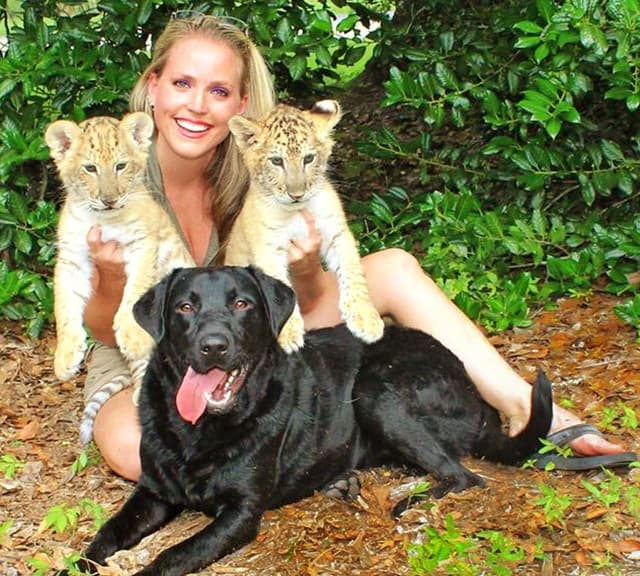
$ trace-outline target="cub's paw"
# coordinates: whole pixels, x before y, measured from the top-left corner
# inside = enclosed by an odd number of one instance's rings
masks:
[[[62,342],[59,340],[55,353],[54,360],[54,371],[57,378],[63,381],[70,379],[77,373],[84,358],[87,346],[84,332],[73,338],[65,338]]]
[[[364,304],[355,302],[345,307],[344,314],[345,321],[348,327],[353,334],[365,342],[370,343],[377,341],[382,337],[384,330],[384,322],[380,315],[372,304],[368,302]]]
[[[304,345],[304,323],[302,317],[299,313],[293,312],[283,327],[278,337],[278,343],[286,353],[291,353],[301,349]]]

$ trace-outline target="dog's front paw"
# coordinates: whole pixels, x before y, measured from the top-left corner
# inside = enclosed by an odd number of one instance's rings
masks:
[[[77,574],[95,575],[97,576],[99,572],[95,564],[85,559],[79,559],[73,564],[73,568],[60,570],[55,572],[55,576],[71,576]]]
[[[86,350],[86,336],[84,331],[80,330],[69,336],[67,336],[62,340],[58,340],[58,345],[55,352],[54,361],[54,371],[57,378],[63,381],[70,379],[77,373],[84,358]]]
[[[369,302],[364,303],[360,302],[354,302],[350,303],[345,303],[343,315],[349,330],[356,336],[367,343],[371,343],[377,341],[383,336],[384,328],[384,322],[380,315],[373,305]]]
[[[443,478],[440,482],[428,490],[428,494],[434,498],[439,499],[451,492],[458,493],[475,486],[484,487],[485,483],[481,477],[465,469],[463,474]]]
[[[302,316],[299,313],[293,312],[283,327],[278,337],[278,343],[286,353],[291,353],[301,349],[304,345],[304,324]]]

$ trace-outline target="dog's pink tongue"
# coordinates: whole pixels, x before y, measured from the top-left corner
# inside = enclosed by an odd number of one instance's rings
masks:
[[[194,424],[195,424],[205,411],[207,404],[206,393],[212,394],[216,387],[224,381],[227,375],[225,371],[215,368],[206,374],[200,374],[196,372],[189,366],[178,390],[176,397],[176,404],[178,412],[183,419]]]

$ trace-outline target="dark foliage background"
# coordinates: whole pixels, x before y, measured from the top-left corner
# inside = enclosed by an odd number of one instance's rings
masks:
[[[181,2],[174,0],[116,0],[101,2],[13,1],[0,2],[5,38],[0,67],[0,313],[23,323],[31,335],[38,335],[52,316],[51,275],[59,188],[41,135],[49,122],[61,117],[80,119],[97,114],[120,115],[126,111],[128,91],[148,61],[150,43],[175,11],[198,10],[241,18],[271,64],[281,97],[302,104],[328,94],[344,99],[353,108],[376,109],[375,122],[340,125],[341,151],[339,180],[361,189],[349,194],[348,207],[364,253],[388,246],[404,246],[419,257],[423,266],[469,315],[492,330],[529,325],[530,310],[563,294],[586,295],[598,289],[626,295],[616,312],[640,330],[640,298],[637,294],[640,247],[640,219],[638,215],[640,68],[640,8],[637,0],[502,1],[332,1]]]

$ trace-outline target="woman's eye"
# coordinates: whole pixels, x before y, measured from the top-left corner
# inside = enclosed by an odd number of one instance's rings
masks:
[[[180,79],[182,80],[176,80],[174,83],[175,86],[182,88],[188,88],[190,85],[188,81],[186,80]]]
[[[223,97],[227,97],[229,94],[228,90],[219,87],[217,88],[213,88],[211,91],[212,94]]]

